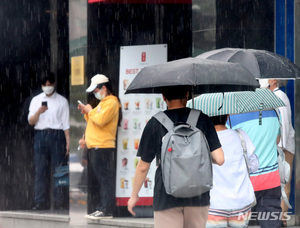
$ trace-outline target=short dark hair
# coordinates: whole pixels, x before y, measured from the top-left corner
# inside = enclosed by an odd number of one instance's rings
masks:
[[[109,92],[114,94],[112,90],[112,85],[110,81],[109,82],[98,84],[96,88],[97,88],[101,89],[103,85],[104,86],[108,89],[106,90],[109,90]]]
[[[219,115],[221,116],[216,116],[210,117],[210,118],[214,125],[225,125],[227,120],[227,115]]]
[[[52,72],[48,73],[50,72],[45,72],[41,75],[43,75],[42,78],[41,84],[44,85],[45,85],[48,80],[51,84],[55,83],[56,79],[55,78],[55,74]]]
[[[162,87],[161,90],[162,93],[165,98],[169,101],[177,99],[182,99],[186,97],[186,95],[190,88],[189,86],[170,86],[166,87]]]

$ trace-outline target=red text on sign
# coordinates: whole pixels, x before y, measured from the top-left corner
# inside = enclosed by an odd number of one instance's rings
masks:
[[[126,74],[137,74],[139,70],[138,68],[136,69],[128,69],[124,70],[126,71]]]

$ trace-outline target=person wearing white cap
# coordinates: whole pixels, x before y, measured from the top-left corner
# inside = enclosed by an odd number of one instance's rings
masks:
[[[88,151],[88,156],[89,160],[88,165],[91,165],[94,173],[97,178],[99,186],[99,201],[96,207],[96,211],[84,217],[92,219],[112,218],[112,214],[115,204],[115,161],[116,139],[117,127],[120,121],[120,117],[121,105],[118,98],[112,93],[112,87],[110,81],[105,75],[98,74],[91,78],[91,83],[85,92],[93,92],[96,98],[101,102],[93,109],[90,104],[85,105],[81,104],[77,105],[87,122],[85,134],[85,140]]]

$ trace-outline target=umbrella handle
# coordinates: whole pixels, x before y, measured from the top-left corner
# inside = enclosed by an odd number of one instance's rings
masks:
[[[262,125],[262,113],[263,107],[263,103],[260,103],[259,117],[259,125]]]
[[[225,94],[224,96],[224,92],[222,92],[223,96],[222,103],[220,107],[219,106],[218,111],[223,107],[224,100]]]

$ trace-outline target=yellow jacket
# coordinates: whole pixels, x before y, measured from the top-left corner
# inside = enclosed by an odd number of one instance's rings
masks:
[[[121,106],[119,101],[117,97],[112,95],[108,95],[91,111],[83,117],[86,119],[87,123],[86,129],[85,136],[86,143],[88,148],[115,148],[116,144],[115,142],[116,138],[117,126],[118,128],[119,109]]]

